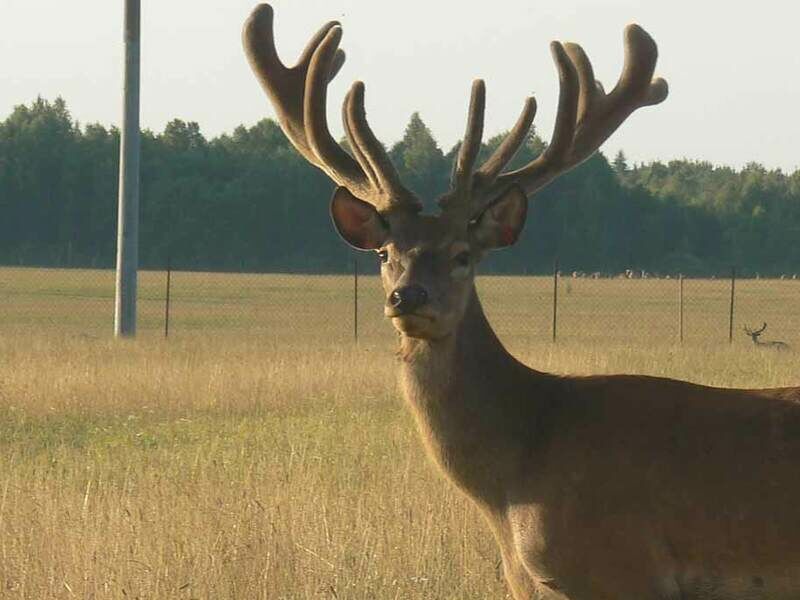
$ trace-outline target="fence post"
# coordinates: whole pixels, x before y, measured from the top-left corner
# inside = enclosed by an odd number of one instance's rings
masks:
[[[353,263],[354,286],[353,319],[353,324],[354,342],[358,344],[358,313],[359,279],[358,257],[355,255]]]
[[[557,339],[557,319],[558,297],[558,281],[559,263],[558,258],[555,257],[553,269],[553,299],[552,322],[552,342],[555,343]]]
[[[679,274],[679,340],[680,344],[683,344],[684,338],[684,278],[682,274]]]
[[[735,290],[736,274],[736,270],[735,266],[731,268],[730,304],[729,307],[729,343],[730,345],[733,341],[734,307]]]
[[[164,333],[164,337],[168,338],[169,334],[170,314],[170,303],[171,281],[171,257],[168,253],[166,269],[166,283],[165,306]]]

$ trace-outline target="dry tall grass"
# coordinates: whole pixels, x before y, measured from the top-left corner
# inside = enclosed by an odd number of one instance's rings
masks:
[[[493,541],[473,509],[434,472],[423,455],[411,423],[395,391],[393,355],[391,347],[277,347],[251,340],[196,338],[162,342],[115,343],[78,338],[13,336],[0,338],[0,598],[259,598],[272,599],[348,598],[457,599],[506,597]],[[745,347],[721,350],[631,349],[622,346],[592,349],[544,344],[526,350],[524,358],[537,368],[574,373],[630,371],[672,375],[715,384],[768,386],[800,382],[794,357]]]

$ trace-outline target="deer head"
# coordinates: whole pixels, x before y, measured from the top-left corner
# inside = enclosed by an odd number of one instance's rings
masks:
[[[527,98],[519,119],[493,154],[481,166],[475,165],[483,134],[485,87],[481,79],[473,83],[466,130],[453,171],[451,190],[437,201],[441,211],[433,215],[422,214],[420,200],[402,184],[382,144],[377,140],[366,120],[363,82],[355,82],[345,97],[342,116],[351,155],[332,138],[326,120],[326,87],[344,63],[344,52],[338,48],[343,32],[338,22],[327,23],[312,37],[295,66],[287,68],[277,56],[274,41],[272,8],[264,3],[256,7],[244,27],[244,45],[251,65],[276,110],[280,126],[296,149],[311,163],[326,173],[338,185],[329,207],[336,228],[346,242],[357,249],[376,251],[382,264],[381,274],[386,296],[385,313],[400,332],[412,337],[434,339],[449,335],[462,319],[474,289],[475,267],[487,251],[514,245],[526,221],[527,199],[555,178],[590,157],[636,108],[660,103],[669,93],[664,79],[653,79],[658,50],[652,38],[636,24],[625,29],[625,65],[616,87],[607,94],[594,76],[590,61],[578,44],[553,42],[550,48],[559,74],[560,88],[557,117],[551,142],[541,155],[520,169],[503,172],[529,133],[537,107],[534,98]]]
[[[756,330],[752,330],[745,325],[743,327],[746,334],[751,337],[754,342],[758,343],[758,339],[762,333],[766,330],[767,326],[767,322],[764,322],[761,328]]]

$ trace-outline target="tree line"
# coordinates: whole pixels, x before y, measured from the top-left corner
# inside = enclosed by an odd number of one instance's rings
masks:
[[[741,271],[775,274],[800,270],[800,170],[788,174],[753,163],[740,170],[701,161],[684,160],[630,165],[621,151],[611,162],[599,153],[534,197],[524,233],[515,249],[493,253],[487,268],[494,272],[548,273],[556,256],[563,270],[608,271],[635,269],[666,273],[711,274],[736,265]],[[327,178],[297,155],[275,122],[269,119],[208,140],[195,123],[175,119],[160,133],[142,132],[140,262],[143,267],[206,270],[337,272],[350,269],[353,256],[337,237],[329,221],[327,206],[333,187]],[[73,120],[64,101],[39,99],[17,108],[0,124],[0,264],[108,268],[115,262],[119,130],[96,124],[83,125]],[[388,150],[404,182],[429,204],[446,190],[457,146],[444,152],[417,113],[412,115],[402,138]],[[515,161],[518,166],[532,159],[547,146],[533,129]],[[488,140],[481,151],[486,156],[502,141],[502,134]]]

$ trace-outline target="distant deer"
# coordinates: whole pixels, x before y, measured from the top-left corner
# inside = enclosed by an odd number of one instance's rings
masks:
[[[274,106],[282,129],[297,151],[338,184],[329,207],[336,229],[352,247],[377,252],[386,296],[384,312],[400,335],[400,385],[430,457],[483,514],[499,545],[505,576],[515,599],[627,600],[774,599],[800,597],[800,389],[741,390],[713,388],[664,378],[626,375],[579,377],[556,376],[532,370],[508,354],[487,321],[474,285],[476,265],[491,250],[510,246],[518,239],[526,218],[528,197],[591,155],[638,108],[659,103],[667,97],[667,83],[653,77],[658,49],[648,34],[635,24],[625,29],[625,63],[617,86],[606,95],[580,45],[552,43],[561,88],[553,137],[543,154],[517,170],[503,171],[529,133],[537,104],[529,97],[515,126],[480,168],[476,164],[483,134],[485,87],[480,79],[473,84],[466,132],[455,163],[451,190],[439,199],[440,213],[422,215],[421,202],[401,181],[386,152],[366,122],[363,84],[357,81],[344,98],[343,119],[351,155],[328,132],[325,88],[343,64],[340,23],[329,22],[312,38],[295,67],[285,67],[275,52],[272,8],[260,4],[245,25],[244,42],[251,65]],[[509,64],[521,77],[528,67],[523,57],[514,57]],[[419,85],[412,71],[401,75],[405,86]],[[413,32],[398,32],[401,42],[412,43]]]
[[[760,337],[767,327],[767,323],[765,321],[759,330],[752,330],[746,326],[744,326],[744,330],[747,335],[750,336],[755,346],[773,348],[779,350],[785,350],[789,349],[789,345],[782,341],[764,341],[760,340]]]

